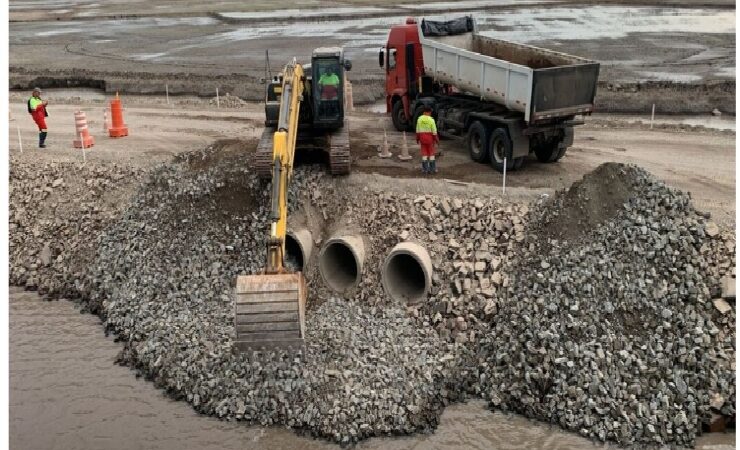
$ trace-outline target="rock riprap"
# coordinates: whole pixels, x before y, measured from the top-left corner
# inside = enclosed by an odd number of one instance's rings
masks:
[[[135,191],[141,172],[114,166],[35,165],[11,160],[11,283],[38,289],[49,296],[79,297],[125,345],[119,358],[175,397],[190,402],[200,413],[266,425],[283,425],[346,445],[371,436],[433,430],[445,405],[474,395],[488,399],[493,407],[515,411],[598,439],[621,443],[690,445],[712,414],[734,415],[734,306],[717,305],[723,275],[734,274],[734,236],[715,228],[691,207],[688,195],[668,188],[635,166],[603,165],[571,189],[530,206],[506,203],[491,197],[411,195],[390,187],[386,192],[351,188],[348,179],[330,177],[317,167],[297,167],[291,187],[291,224],[310,228],[315,245],[305,273],[309,285],[306,346],[301,351],[233,352],[233,285],[236,275],[258,273],[264,264],[269,190],[253,173],[248,151],[217,145],[150,170]],[[389,250],[402,241],[413,241],[425,246],[435,266],[428,300],[415,304],[396,304],[382,291],[380,269]],[[319,246],[338,231],[352,232],[365,240],[366,257],[361,282],[340,299],[322,284],[316,262]],[[608,179],[613,186],[594,185]]]
[[[491,320],[491,329],[481,343],[481,391],[494,407],[507,409],[556,424],[589,437],[626,444],[673,444],[690,446],[714,410],[733,417],[735,413],[735,310],[719,312],[711,300],[719,296],[720,278],[734,268],[734,236],[707,236],[705,219],[690,206],[690,196],[669,188],[637,167],[606,163],[573,187],[534,209],[528,221],[542,227],[579,223],[561,217],[579,217],[580,212],[602,208],[602,196],[588,196],[583,193],[607,190],[596,185],[614,178],[622,205],[601,217],[602,223],[590,228],[569,229],[566,233],[532,233],[506,267],[511,283],[498,301],[498,312]],[[555,235],[569,235],[568,241],[546,238]]]

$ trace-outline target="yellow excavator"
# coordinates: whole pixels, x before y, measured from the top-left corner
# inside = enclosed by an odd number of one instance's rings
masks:
[[[235,292],[235,347],[240,351],[279,347],[297,347],[302,346],[305,332],[306,281],[301,271],[290,271],[285,265],[289,183],[291,179],[297,146],[300,138],[319,138],[329,156],[330,173],[338,174],[349,173],[349,147],[348,130],[344,117],[344,70],[349,70],[351,64],[343,59],[342,49],[336,48],[314,49],[310,75],[304,74],[304,67],[294,60],[268,85],[266,104],[266,128],[257,150],[256,165],[258,175],[264,178],[271,176],[271,223],[267,246],[266,266],[261,274],[237,276]],[[271,144],[271,158],[266,155],[267,144]],[[309,104],[308,110],[301,111],[301,103]]]

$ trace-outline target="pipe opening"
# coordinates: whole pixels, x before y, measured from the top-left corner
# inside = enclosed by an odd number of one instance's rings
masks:
[[[287,269],[293,272],[298,271],[304,271],[304,253],[300,244],[296,238],[290,234],[286,234],[285,239],[285,249],[284,264]]]
[[[359,263],[355,254],[348,245],[341,241],[328,243],[320,257],[319,266],[321,273],[329,287],[335,291],[342,292],[347,289],[354,286],[359,280]]]
[[[432,273],[433,269],[432,262],[426,249],[420,245],[412,242],[403,242],[396,245],[385,259],[381,274],[382,283],[386,293],[394,300],[411,304],[423,300],[430,291],[432,283]]]
[[[421,298],[427,293],[427,279],[424,271],[419,261],[410,254],[401,253],[390,256],[386,266],[385,275],[386,287],[389,295],[393,298],[399,300],[404,300],[412,302]]]

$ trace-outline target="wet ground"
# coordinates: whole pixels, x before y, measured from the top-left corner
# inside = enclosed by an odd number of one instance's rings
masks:
[[[264,75],[264,50],[269,49],[273,67],[277,67],[294,56],[306,61],[314,47],[330,45],[343,45],[355,66],[354,79],[381,78],[383,73],[377,66],[376,51],[385,42],[390,26],[403,22],[406,16],[419,14],[418,5],[374,2],[377,6],[354,6],[352,1],[329,9],[313,2],[294,4],[285,11],[247,11],[230,2],[220,2],[208,14],[186,2],[179,6],[160,2],[143,17],[132,7],[128,15],[95,15],[116,10],[108,4],[88,3],[11,1],[11,19],[36,21],[10,23],[10,67],[38,70],[73,69],[100,70],[112,73],[140,72],[151,73],[247,74],[256,77]],[[476,0],[457,3],[445,2],[430,5],[428,19],[443,20],[474,11],[481,31],[490,36],[547,47],[595,59],[602,63],[601,79],[612,81],[660,80],[686,82],[735,78],[735,9],[724,3],[718,8],[692,6],[691,2],[682,2],[680,6],[660,6],[650,2],[640,6],[576,4],[556,1],[521,2]]]
[[[339,449],[336,445],[297,436],[286,429],[255,427],[240,423],[231,423],[197,415],[186,403],[170,400],[150,383],[136,378],[130,369],[113,364],[121,345],[104,336],[99,318],[88,314],[80,314],[73,303],[64,300],[48,302],[33,293],[11,287],[10,300],[10,446],[13,450],[60,449],[94,450],[121,449],[256,449],[292,448],[296,450]],[[357,449],[441,449],[456,448],[513,450],[518,449],[565,449],[582,450],[615,448],[594,443],[573,434],[517,416],[488,411],[482,401],[450,406],[443,414],[440,426],[433,434],[408,437],[371,439],[358,445]],[[697,449],[728,450],[734,447],[734,434],[708,434],[699,440]]]

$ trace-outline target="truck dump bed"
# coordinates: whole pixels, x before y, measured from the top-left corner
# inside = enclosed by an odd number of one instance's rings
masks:
[[[525,121],[531,123],[552,118],[592,112],[598,78],[599,63],[575,56],[540,48],[487,37],[477,33],[473,18],[465,17],[454,21],[444,22],[421,21],[418,26],[426,75],[487,100],[501,104],[512,110],[524,112]]]

